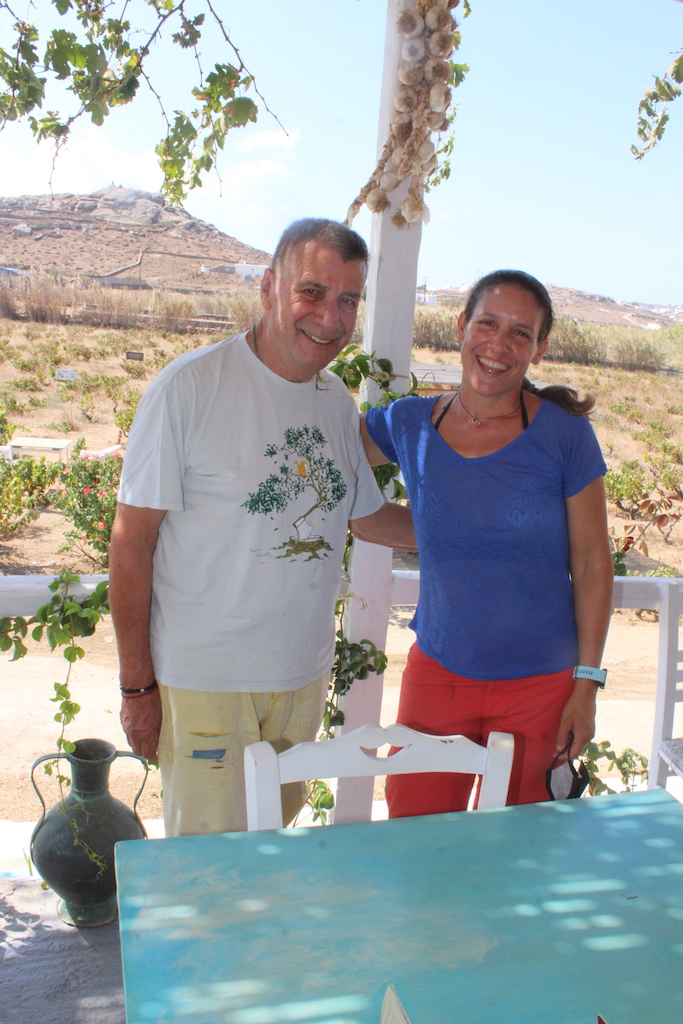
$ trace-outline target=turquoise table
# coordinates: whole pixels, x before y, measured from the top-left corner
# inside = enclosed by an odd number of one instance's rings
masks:
[[[120,843],[116,851],[127,1024],[379,1024],[382,997],[392,982],[412,1024],[596,1024],[598,1012],[611,1024],[681,1024],[683,1020],[683,806],[661,790],[497,810],[343,826]]]

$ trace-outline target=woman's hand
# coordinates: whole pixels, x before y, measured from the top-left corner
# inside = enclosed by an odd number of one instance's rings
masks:
[[[593,737],[595,733],[596,699],[597,687],[591,679],[576,679],[574,690],[565,706],[562,715],[557,737],[557,753],[563,751],[568,745],[571,731],[574,737],[571,748],[568,753],[569,760],[577,757],[583,748]]]

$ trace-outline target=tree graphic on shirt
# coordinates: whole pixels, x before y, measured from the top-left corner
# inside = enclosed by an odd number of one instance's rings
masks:
[[[287,428],[284,433],[284,445],[268,444],[263,456],[273,459],[282,459],[277,471],[267,477],[243,504],[250,514],[267,514],[284,512],[291,501],[310,490],[314,499],[310,507],[291,523],[296,534],[275,549],[284,551],[278,558],[292,558],[303,553],[307,555],[306,561],[323,556],[333,548],[321,537],[310,537],[310,526],[305,520],[317,509],[326,512],[333,510],[346,495],[347,488],[342,476],[332,460],[321,453],[327,441],[319,427],[302,426]],[[309,534],[303,535],[306,524]]]

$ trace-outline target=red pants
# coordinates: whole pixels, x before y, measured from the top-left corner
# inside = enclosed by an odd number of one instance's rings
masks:
[[[461,734],[478,743],[486,744],[490,731],[513,733],[515,744],[514,759],[507,804],[514,805],[549,800],[544,777],[556,754],[556,740],[563,708],[575,688],[571,669],[548,675],[489,681],[474,680],[454,674],[426,655],[414,644],[410,652],[403,677],[397,721],[411,728],[434,735]],[[466,810],[476,776],[459,774],[432,773],[390,776],[387,780],[387,800],[390,818]]]

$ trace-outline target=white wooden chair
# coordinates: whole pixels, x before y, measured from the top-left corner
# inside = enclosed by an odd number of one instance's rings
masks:
[[[122,445],[117,444],[101,450],[90,450],[82,449],[79,454],[81,458],[95,460],[104,460],[107,456],[112,455],[119,451],[122,451]]]
[[[438,736],[424,734],[396,723],[384,729],[376,725],[365,725],[334,739],[296,744],[278,755],[270,743],[263,741],[247,746],[244,755],[248,830],[283,828],[280,786],[285,783],[320,778],[360,777],[425,772],[456,772],[482,776],[478,805],[480,809],[505,806],[514,752],[514,738],[508,733],[491,732],[486,748],[460,735]],[[390,756],[377,758],[375,750],[387,743],[402,748]]]
[[[683,738],[674,736],[676,706],[683,701],[683,652],[680,636],[680,618],[683,613],[683,580],[659,580],[661,587],[660,599],[658,603],[660,644],[653,742],[648,788],[666,787],[666,781],[672,771],[683,779]]]
[[[683,738],[674,739],[676,738],[662,741],[659,748],[659,759],[669,766],[679,777],[683,778]]]

